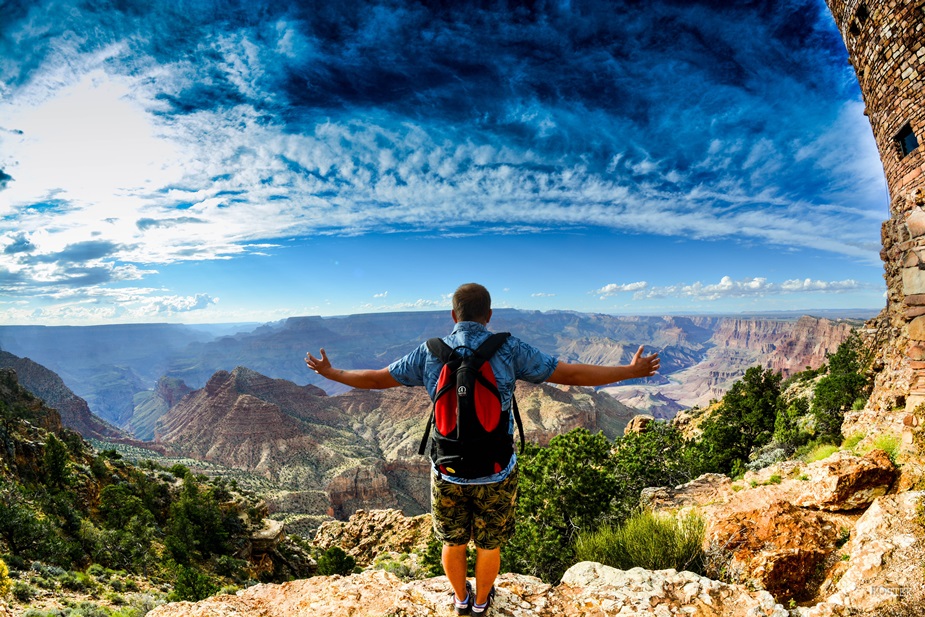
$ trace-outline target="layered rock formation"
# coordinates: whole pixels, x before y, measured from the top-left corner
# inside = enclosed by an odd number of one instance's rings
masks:
[[[0,351],[0,367],[15,370],[20,385],[36,396],[44,400],[47,405],[57,410],[64,426],[75,430],[88,439],[111,440],[127,439],[128,435],[91,413],[86,401],[72,392],[57,374],[43,366],[27,358],[20,358],[8,352]]]
[[[158,421],[157,441],[179,454],[257,473],[282,486],[287,492],[271,496],[270,501],[276,511],[298,509],[301,513],[345,518],[360,508],[398,508],[408,514],[421,514],[429,509],[429,462],[416,452],[432,405],[423,388],[396,388],[380,391],[353,391],[331,398],[314,386],[299,386],[288,381],[271,379],[241,366],[230,373],[220,370],[202,389],[187,395]],[[578,427],[602,432],[612,439],[620,435],[634,412],[612,398],[589,389],[520,383],[516,389],[527,440],[545,445],[552,437]]]
[[[710,337],[704,344],[704,353],[701,359],[672,374],[668,384],[621,386],[604,389],[625,404],[644,410],[660,419],[672,419],[681,409],[708,405],[711,399],[720,399],[736,380],[740,379],[749,367],[759,365],[782,373],[785,377],[808,368],[817,368],[826,362],[826,354],[833,353],[847,338],[858,324],[804,316],[795,321],[759,319],[699,318],[698,323],[709,325]]]

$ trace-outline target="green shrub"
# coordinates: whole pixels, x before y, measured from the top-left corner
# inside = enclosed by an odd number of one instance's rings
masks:
[[[36,590],[29,584],[23,581],[16,581],[12,586],[11,594],[19,602],[24,604],[29,602],[36,596]]]
[[[120,606],[125,604],[125,599],[123,595],[119,593],[113,592],[106,592],[103,597],[106,601],[115,606]]]
[[[8,554],[4,554],[0,560],[1,561],[5,562],[6,566],[15,570],[23,571],[28,569],[29,565],[27,561],[20,556]]]
[[[419,568],[409,554],[403,553],[399,555],[383,552],[376,556],[371,568],[387,571],[403,580],[410,580],[422,578],[424,574],[420,567]]]
[[[835,353],[828,356],[828,374],[816,384],[811,410],[815,418],[816,438],[838,442],[842,440],[841,429],[845,411],[853,408],[859,399],[866,400],[871,382],[867,370],[871,352],[865,348],[858,334],[855,332],[839,346]]]
[[[229,555],[221,555],[215,559],[215,564],[214,568],[216,573],[221,576],[228,577],[232,577],[239,576],[247,565],[246,561],[237,559]]]
[[[858,443],[865,437],[865,433],[859,432],[851,435],[846,438],[841,445],[841,449],[852,450],[858,445]]]
[[[577,559],[584,561],[593,561],[625,570],[635,567],[640,567],[651,570],[674,569],[703,573],[703,559],[702,546],[705,530],[704,520],[694,512],[678,517],[645,511],[641,511],[628,519],[619,527],[603,526],[596,531],[586,534],[580,534],[576,546]]]
[[[869,449],[868,448],[865,452],[877,449],[883,450],[894,464],[896,464],[900,448],[900,441],[897,436],[890,434],[881,434],[874,438]]]
[[[173,592],[167,598],[172,601],[180,601],[185,600],[195,602],[206,598],[214,594],[218,591],[218,587],[212,583],[211,579],[204,573],[193,567],[187,567],[181,564],[177,566],[176,573],[176,579]]]
[[[86,572],[68,572],[58,578],[60,584],[67,590],[79,592],[87,592],[95,589],[96,585],[95,581]]]
[[[178,463],[169,468],[169,472],[177,478],[183,479],[192,474],[189,468],[181,464]]]
[[[111,617],[111,613],[107,608],[88,602],[81,602],[67,613],[67,617]]]
[[[831,444],[822,444],[820,445],[816,445],[805,454],[804,459],[807,463],[810,463],[823,460],[827,458],[839,450],[838,446]]]
[[[528,446],[525,454],[518,457],[519,481],[516,532],[502,550],[502,566],[503,570],[536,576],[549,583],[556,584],[566,569],[575,562],[575,543],[579,530],[592,531],[605,522],[613,524],[627,518],[638,506],[640,491],[647,487],[683,484],[703,473],[699,453],[676,428],[665,422],[651,422],[643,433],[631,433],[611,442],[601,433],[593,434],[586,429],[576,429],[552,439],[548,447]]]
[[[348,555],[339,546],[332,546],[325,551],[317,560],[317,571],[319,575],[346,575],[352,572],[356,565],[356,561],[352,556]]]

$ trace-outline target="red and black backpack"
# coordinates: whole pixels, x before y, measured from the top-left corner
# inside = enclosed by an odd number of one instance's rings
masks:
[[[510,336],[510,333],[491,334],[476,350],[463,345],[452,348],[439,338],[429,339],[426,344],[429,351],[437,357],[443,365],[438,380],[431,413],[418,453],[425,454],[429,437],[431,458],[439,473],[469,479],[490,476],[506,468],[513,454],[513,440],[509,432],[510,412],[502,409],[502,401],[489,360]],[[515,420],[519,430],[522,450],[524,437],[521,419],[515,398],[512,403]],[[460,354],[459,349],[467,349],[472,352],[466,355]]]

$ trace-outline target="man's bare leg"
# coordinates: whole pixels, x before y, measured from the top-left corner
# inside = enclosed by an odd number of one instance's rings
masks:
[[[465,601],[467,593],[466,587],[467,571],[467,544],[457,545],[453,546],[444,544],[442,551],[442,562],[444,570],[458,600]]]
[[[496,579],[500,569],[500,548],[488,549],[477,548],[477,555],[475,571],[476,577],[476,604],[483,604],[487,601],[489,593]]]

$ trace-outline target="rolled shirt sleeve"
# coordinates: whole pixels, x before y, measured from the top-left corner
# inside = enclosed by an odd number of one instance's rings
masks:
[[[426,344],[423,344],[405,356],[395,361],[388,366],[388,370],[394,379],[404,386],[425,386],[425,369],[428,352],[427,353]]]

